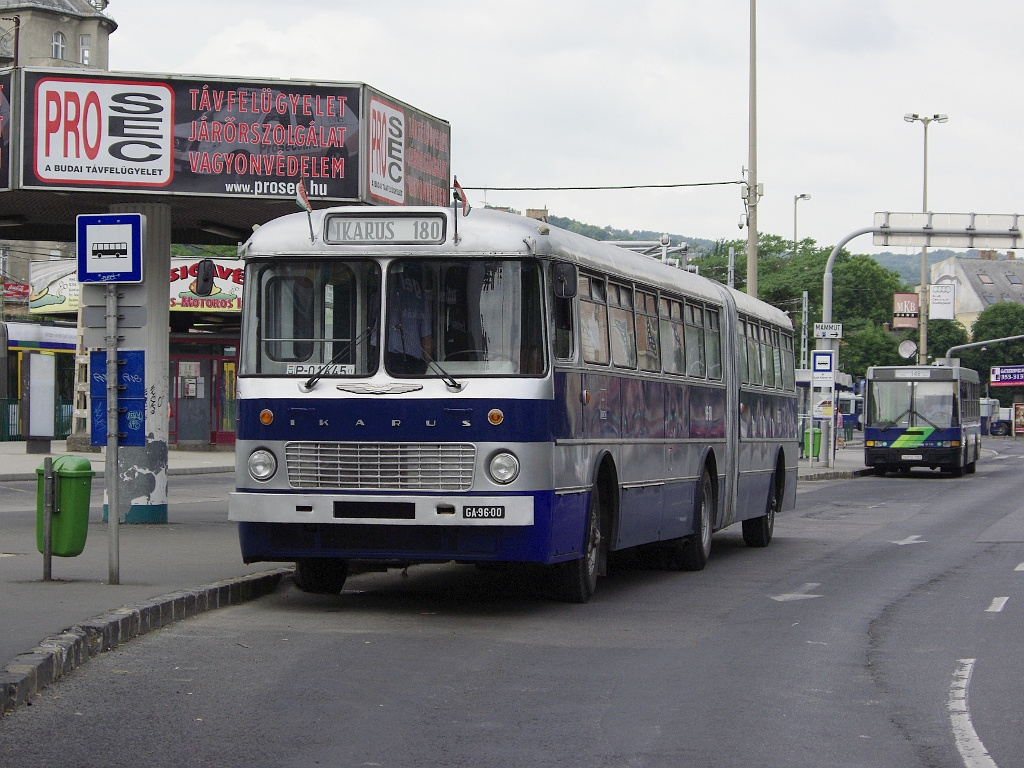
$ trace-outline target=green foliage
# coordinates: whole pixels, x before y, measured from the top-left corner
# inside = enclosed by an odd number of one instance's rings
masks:
[[[844,326],[844,338],[840,344],[839,361],[841,370],[857,379],[865,376],[868,367],[875,366],[899,365],[905,362],[898,354],[899,339],[879,325],[868,320],[859,330],[848,334]]]
[[[980,313],[972,328],[975,342],[1024,335],[1024,305],[1013,302],[1000,302],[988,307]],[[990,382],[990,367],[1006,365],[1024,365],[1024,340],[1016,340],[965,350],[960,354],[963,364],[978,371],[983,384]],[[991,395],[999,398],[1003,406],[1009,407],[1015,397],[1024,394],[1024,387],[998,387],[991,390]]]

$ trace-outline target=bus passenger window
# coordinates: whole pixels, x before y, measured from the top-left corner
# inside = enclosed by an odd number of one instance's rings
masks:
[[[657,302],[655,295],[637,291],[636,309],[638,326],[637,331],[638,356],[640,368],[647,371],[660,371],[661,367],[658,340]]]
[[[637,358],[633,309],[632,292],[630,288],[623,286],[611,284],[609,290],[611,345],[611,356],[613,364],[618,367],[635,368]]]
[[[747,321],[743,319],[738,319],[737,341],[738,359],[739,357],[738,370],[739,376],[741,383],[749,383],[749,379],[747,367],[747,350],[745,341],[747,330]]]
[[[758,386],[762,385],[762,376],[758,338],[759,334],[759,326],[748,322],[747,327],[747,352],[748,372],[749,383]]]
[[[605,300],[605,287],[602,278],[580,276],[580,300],[579,304],[582,354],[585,362],[607,365],[610,359],[608,333],[608,315]]]
[[[686,374],[693,377],[704,378],[706,373],[706,359],[704,329],[704,309],[687,303],[686,308]]]
[[[553,302],[553,354],[556,359],[563,360],[573,359],[573,335],[574,303],[572,298],[560,298],[554,297]]]
[[[662,298],[660,320],[661,342],[664,352],[663,359],[664,371],[671,373],[684,374],[686,365],[682,309],[682,302],[670,299]]]
[[[707,374],[709,379],[722,380],[721,335],[719,325],[719,315],[717,310],[707,309],[705,313],[705,338],[707,358]]]

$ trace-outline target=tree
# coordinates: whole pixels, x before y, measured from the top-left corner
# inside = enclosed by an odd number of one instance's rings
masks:
[[[904,362],[900,357],[898,351],[899,339],[880,326],[868,321],[862,328],[851,334],[847,334],[840,344],[839,363],[840,370],[849,374],[855,379],[864,378],[868,367],[873,366],[898,365]]]
[[[1024,305],[1013,302],[999,302],[988,307],[980,313],[972,328],[974,342],[1015,336],[1024,334]],[[1024,340],[1017,340],[962,351],[961,357],[965,365],[978,371],[983,384],[990,382],[990,369],[995,366],[1024,364]],[[1009,406],[1015,397],[1024,393],[1024,388],[1017,387],[1005,388],[1000,387],[998,393],[991,393],[998,396],[1004,406]]]

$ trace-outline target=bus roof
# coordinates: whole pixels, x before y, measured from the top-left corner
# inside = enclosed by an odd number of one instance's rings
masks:
[[[764,319],[784,328],[792,328],[792,323],[786,313],[764,302],[711,280],[615,245],[595,240],[534,219],[494,209],[474,209],[466,216],[455,217],[454,209],[437,207],[399,207],[343,206],[312,211],[309,219],[305,213],[290,214],[271,221],[258,228],[239,251],[245,259],[276,256],[323,256],[326,252],[341,255],[364,255],[377,249],[382,245],[341,244],[324,242],[327,220],[333,217],[367,217],[380,218],[428,214],[433,217],[444,216],[446,227],[443,243],[421,245],[383,245],[391,256],[432,256],[436,257],[485,256],[519,257],[537,255],[569,261],[580,267],[602,271],[626,280],[673,292],[679,292],[718,304],[723,302],[722,292],[729,292],[741,313]],[[314,243],[310,239],[310,225],[315,233],[319,233]]]

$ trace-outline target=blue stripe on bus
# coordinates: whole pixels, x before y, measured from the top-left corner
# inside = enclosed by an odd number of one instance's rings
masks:
[[[360,398],[356,399],[243,399],[238,401],[237,439],[260,441],[287,440],[327,440],[373,442],[400,441],[473,441],[548,442],[558,439],[610,440],[636,438],[722,440],[725,436],[726,389],[663,379],[639,380],[588,371],[556,374],[554,401],[507,398],[463,399]],[[501,425],[489,424],[488,413],[496,407],[505,415]],[[266,408],[275,414],[271,425],[262,425],[258,415]]]

